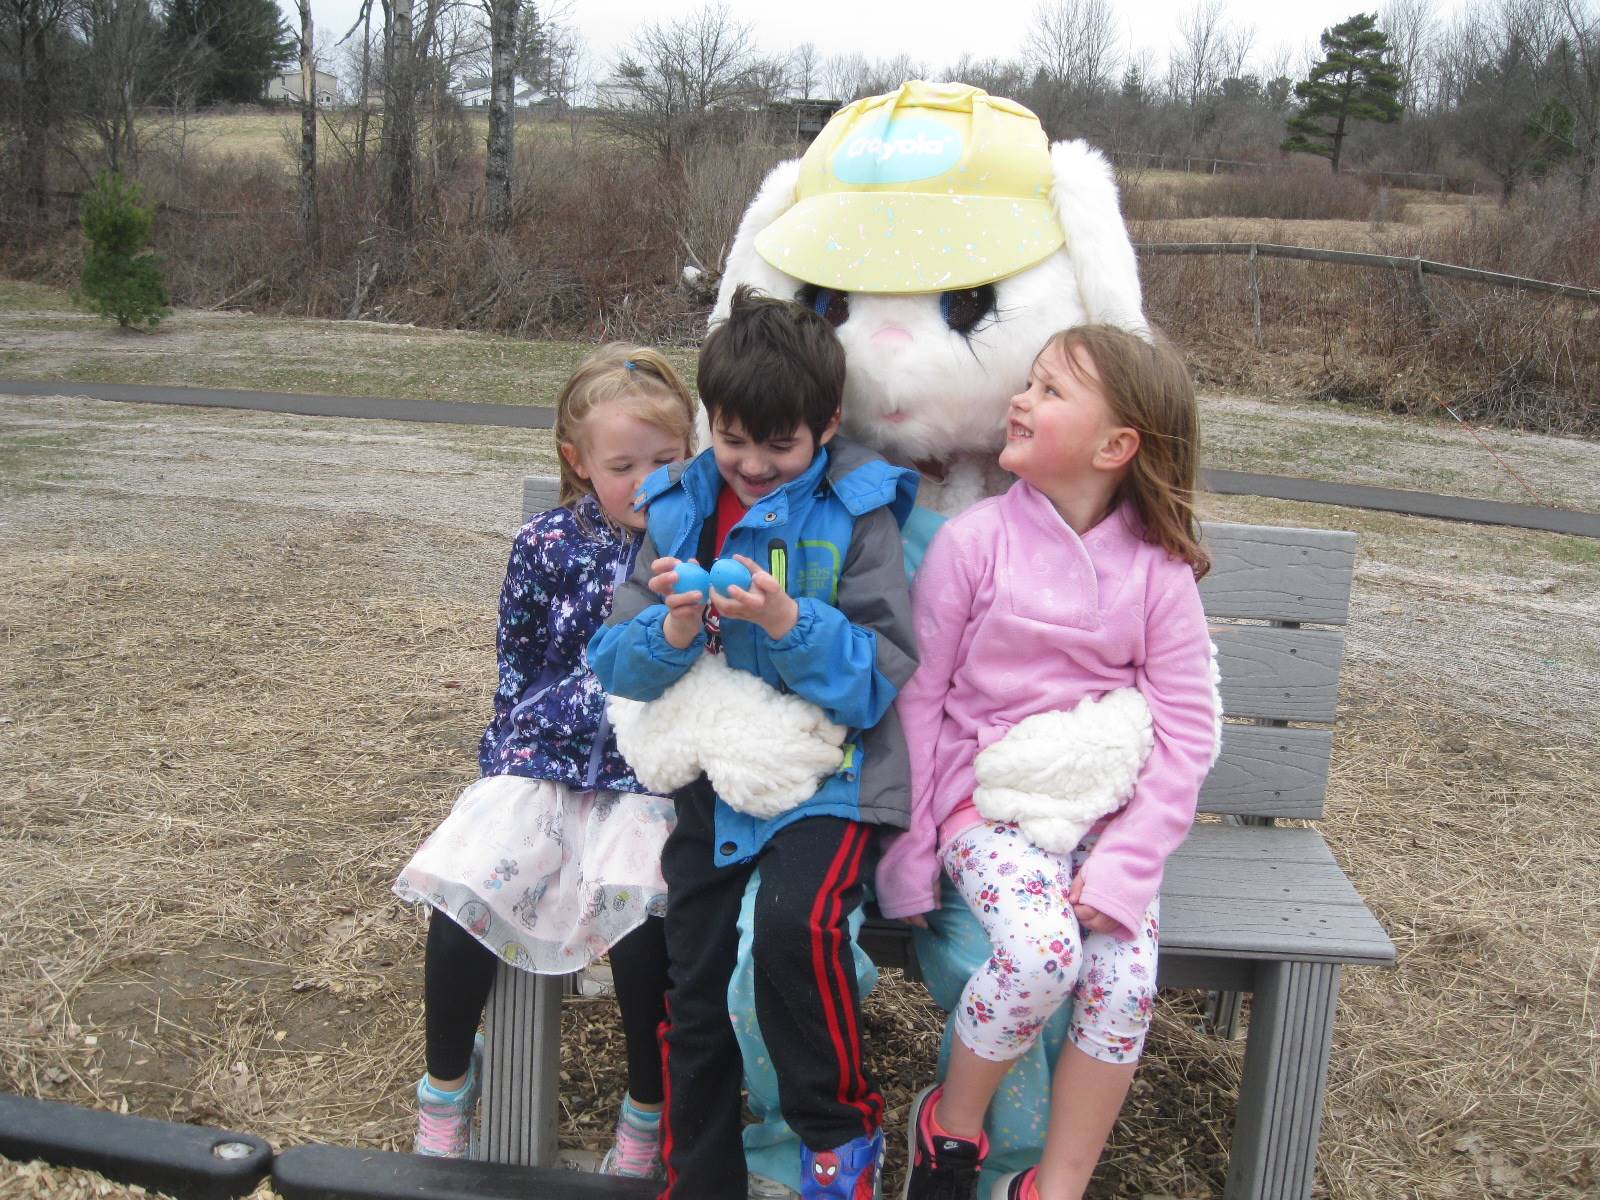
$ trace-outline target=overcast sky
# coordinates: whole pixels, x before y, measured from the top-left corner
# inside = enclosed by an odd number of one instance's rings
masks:
[[[810,40],[824,57],[857,51],[870,59],[887,59],[904,52],[936,73],[966,52],[978,58],[1018,54],[1039,0],[742,0],[728,0],[733,18],[753,27],[758,44],[768,53],[782,53]],[[1320,31],[1358,12],[1382,7],[1372,0],[1363,5],[1357,0],[1224,0],[1224,22],[1254,29],[1253,64],[1274,63],[1285,50],[1292,70],[1299,71],[1306,49],[1315,49]],[[577,27],[588,49],[591,74],[598,78],[641,23],[685,17],[705,6],[705,0],[567,0],[565,23]],[[1197,0],[1113,0],[1125,45],[1152,50],[1159,70],[1182,15],[1194,8]],[[313,0],[313,18],[324,28],[343,34],[358,17],[360,0]],[[278,0],[292,28],[299,26],[292,0]],[[1449,14],[1464,0],[1438,0],[1438,10]],[[540,9],[549,12],[559,1],[551,0]]]

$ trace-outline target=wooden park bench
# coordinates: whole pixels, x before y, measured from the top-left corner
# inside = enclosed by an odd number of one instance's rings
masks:
[[[1200,587],[1220,655],[1225,724],[1222,752],[1199,797],[1203,819],[1169,861],[1161,894],[1160,986],[1206,989],[1213,1023],[1230,1037],[1239,1025],[1242,994],[1252,996],[1226,1192],[1227,1197],[1289,1200],[1311,1194],[1341,967],[1392,964],[1396,950],[1313,827],[1274,824],[1278,819],[1317,820],[1323,813],[1356,542],[1352,533],[1207,523],[1203,531],[1215,565]],[[555,1164],[560,1062],[559,1003],[567,983],[560,977],[539,977],[501,965],[488,1011],[482,1149],[491,1162]],[[861,942],[876,962],[917,972],[907,927],[897,922],[869,921]],[[524,485],[523,520],[555,503],[555,480],[529,476]]]

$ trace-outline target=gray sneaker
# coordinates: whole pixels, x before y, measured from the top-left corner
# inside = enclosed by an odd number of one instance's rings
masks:
[[[759,1174],[751,1173],[747,1176],[748,1188],[748,1200],[799,1200],[798,1193],[780,1182]]]

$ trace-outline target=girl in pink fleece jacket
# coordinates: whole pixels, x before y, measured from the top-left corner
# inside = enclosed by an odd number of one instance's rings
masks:
[[[1001,465],[1020,479],[1005,495],[985,501],[947,523],[931,543],[913,586],[921,665],[896,703],[912,755],[912,827],[886,843],[875,885],[882,913],[918,924],[938,903],[941,867],[987,931],[994,954],[962,992],[946,1079],[920,1094],[911,1112],[913,1154],[906,1197],[975,1197],[986,1145],[984,1116],[1012,1061],[1027,1051],[1054,1010],[1072,1002],[1069,1042],[1059,1058],[1043,1161],[998,1182],[993,1200],[1054,1200],[1081,1196],[1122,1106],[1150,1023],[1156,976],[1157,896],[1165,861],[1192,825],[1198,790],[1216,755],[1221,725],[1212,649],[1196,583],[1209,565],[1192,511],[1199,423],[1192,387],[1176,351],[1110,327],[1093,325],[1055,334],[1036,358],[1025,389],[1012,399]]]

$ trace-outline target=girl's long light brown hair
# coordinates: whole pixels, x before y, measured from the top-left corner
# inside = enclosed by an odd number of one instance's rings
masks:
[[[681,440],[687,453],[693,450],[696,402],[673,367],[660,353],[647,347],[608,342],[583,359],[561,391],[557,401],[554,433],[557,444],[570,443],[583,448],[584,423],[596,408],[613,401],[622,401],[628,412]],[[593,495],[593,487],[560,455],[559,504],[569,507],[585,496]]]
[[[1117,499],[1132,502],[1145,527],[1145,539],[1191,565],[1197,579],[1207,574],[1212,561],[1201,543],[1194,500],[1199,454],[1199,419],[1193,385],[1179,353],[1164,336],[1154,332],[1151,342],[1116,326],[1084,325],[1061,331],[1051,337],[1044,348],[1055,347],[1063,361],[1091,387],[1095,381],[1083,377],[1073,351],[1081,347],[1095,367],[1101,390],[1117,424],[1134,428],[1140,434],[1140,445],[1119,488]]]

